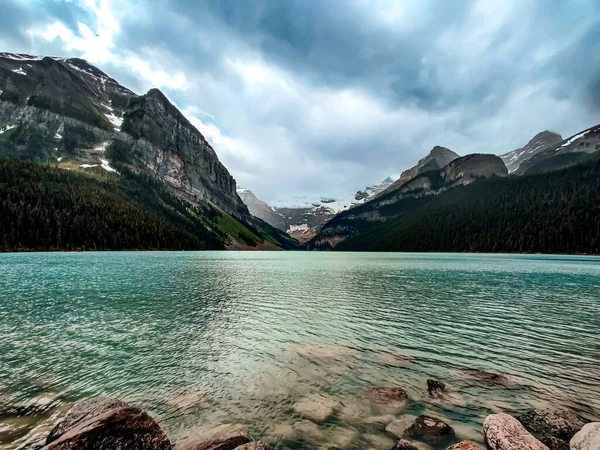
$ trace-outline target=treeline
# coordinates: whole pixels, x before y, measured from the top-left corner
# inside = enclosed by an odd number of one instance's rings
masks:
[[[451,189],[439,195],[401,201],[384,207],[379,210],[385,222],[374,222],[353,220],[343,215],[332,220],[326,228],[345,227],[359,233],[336,246],[335,250],[378,251],[503,252],[600,254],[600,157],[595,157],[590,161],[565,169],[544,174],[479,181],[470,185]],[[364,212],[370,207],[366,203]]]
[[[9,159],[0,159],[0,250],[49,250],[174,249],[224,249],[222,238],[208,228],[202,219],[214,215],[214,211],[200,211],[190,214],[186,205],[164,192],[160,184],[151,178],[130,173],[121,177],[96,171],[92,176],[73,173],[52,167]]]

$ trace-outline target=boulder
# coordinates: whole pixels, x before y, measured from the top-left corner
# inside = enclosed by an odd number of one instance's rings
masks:
[[[537,437],[552,450],[561,450],[568,449],[570,440],[585,424],[572,410],[565,408],[547,408],[545,409],[538,409],[530,411],[518,417],[518,420],[524,425],[526,429]]]
[[[46,444],[53,442],[69,431],[73,429],[82,423],[106,413],[106,412],[116,408],[128,406],[127,404],[117,399],[99,396],[87,400],[83,402],[79,403],[72,407],[62,421],[55,426],[47,437]]]
[[[172,448],[171,443],[156,421],[149,416],[142,408],[130,406],[117,400],[104,398],[95,398],[74,407],[67,415],[64,421],[57,425],[48,436],[44,450],[78,450],[118,448],[125,449],[168,450]]]
[[[481,449],[475,442],[467,440],[466,440],[455,444],[447,448],[446,450],[481,450]]]
[[[418,448],[411,444],[408,440],[402,439],[396,443],[392,449],[393,450],[419,450]]]
[[[265,443],[260,441],[255,441],[257,442],[250,442],[245,444],[238,447],[236,448],[239,450],[274,450],[273,447],[272,447]]]
[[[485,440],[489,450],[549,450],[548,447],[531,435],[519,421],[513,417],[504,413],[490,415],[485,419],[483,428]]]
[[[321,394],[313,394],[299,400],[298,402],[294,404],[294,409],[296,412],[304,417],[317,422],[322,422],[332,415],[335,408],[339,406],[338,402],[332,398]]]
[[[442,398],[447,391],[447,387],[446,384],[440,381],[433,379],[428,379],[427,382],[429,396],[432,398]]]
[[[592,422],[594,423],[589,423],[583,426],[579,432],[577,432],[570,442],[570,450],[596,450],[600,449],[600,422]]]
[[[193,450],[232,450],[250,442],[249,438],[241,434],[233,434],[230,435],[205,441],[198,444],[193,447],[192,446]]]
[[[432,417],[422,415],[417,417],[412,426],[408,430],[409,434],[427,443],[438,445],[455,436],[455,433],[452,427],[440,420]]]

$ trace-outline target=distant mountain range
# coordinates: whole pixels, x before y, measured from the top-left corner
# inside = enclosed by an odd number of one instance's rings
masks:
[[[539,132],[525,146],[502,155],[476,154],[462,156],[445,147],[437,146],[395,180],[387,178],[378,184],[368,186],[345,199],[325,197],[311,204],[271,207],[247,189],[239,187],[204,137],[158,88],[139,96],[94,66],[79,58],[52,58],[0,52],[0,250],[123,249],[297,249],[301,241],[308,249],[447,251],[600,252],[600,215],[597,195],[600,176],[600,124],[565,139],[550,131]]]
[[[596,197],[600,184],[600,124],[562,141],[556,133],[544,132],[536,135],[526,146],[503,155],[474,154],[461,157],[447,149],[436,147],[388,188],[370,201],[339,214],[327,223],[308,244],[308,249],[321,249],[387,251],[440,251],[600,253],[600,205]],[[446,161],[435,158],[441,154],[450,162],[440,168]],[[510,177],[505,161],[509,163],[514,176]]]

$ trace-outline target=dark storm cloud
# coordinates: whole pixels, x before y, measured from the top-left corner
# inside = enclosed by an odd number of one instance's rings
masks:
[[[129,1],[93,0],[23,2],[5,0],[0,17],[0,37],[3,49],[39,53],[83,54],[116,79],[139,93],[157,85],[203,130],[236,178],[267,201],[296,196],[348,196],[358,189],[400,171],[416,161],[436,143],[463,153],[482,151],[501,153],[522,145],[543,128],[569,135],[600,121],[600,4],[594,0],[525,0],[401,1],[389,0],[247,0],[190,1],[186,0]],[[70,32],[59,35],[31,32],[58,23]],[[97,41],[82,35],[81,23],[100,36]]]

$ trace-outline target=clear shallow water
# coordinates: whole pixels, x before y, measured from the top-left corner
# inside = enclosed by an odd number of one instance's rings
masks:
[[[600,257],[433,254],[247,253],[228,252],[150,253],[122,253],[0,254],[0,401],[13,405],[35,396],[57,396],[65,409],[76,400],[103,393],[143,406],[157,418],[173,440],[202,434],[203,430],[222,423],[245,423],[254,438],[273,441],[273,426],[282,423],[293,424],[301,418],[294,410],[294,403],[308,394],[323,393],[338,402],[334,415],[320,425],[320,434],[279,442],[279,447],[316,447],[343,441],[342,435],[357,432],[348,448],[386,448],[386,433],[364,422],[366,417],[391,412],[398,416],[428,414],[447,420],[460,436],[481,441],[481,423],[487,414],[500,411],[515,412],[549,404],[571,406],[589,420],[600,417]],[[389,411],[369,402],[364,390],[372,386],[400,386],[407,390],[411,399],[404,409]],[[447,401],[430,401],[426,389],[426,378],[437,378],[450,384],[457,394]],[[36,423],[37,418],[24,425],[0,419],[0,446],[8,444]],[[507,386],[491,386],[463,369],[478,368],[508,375]]]

